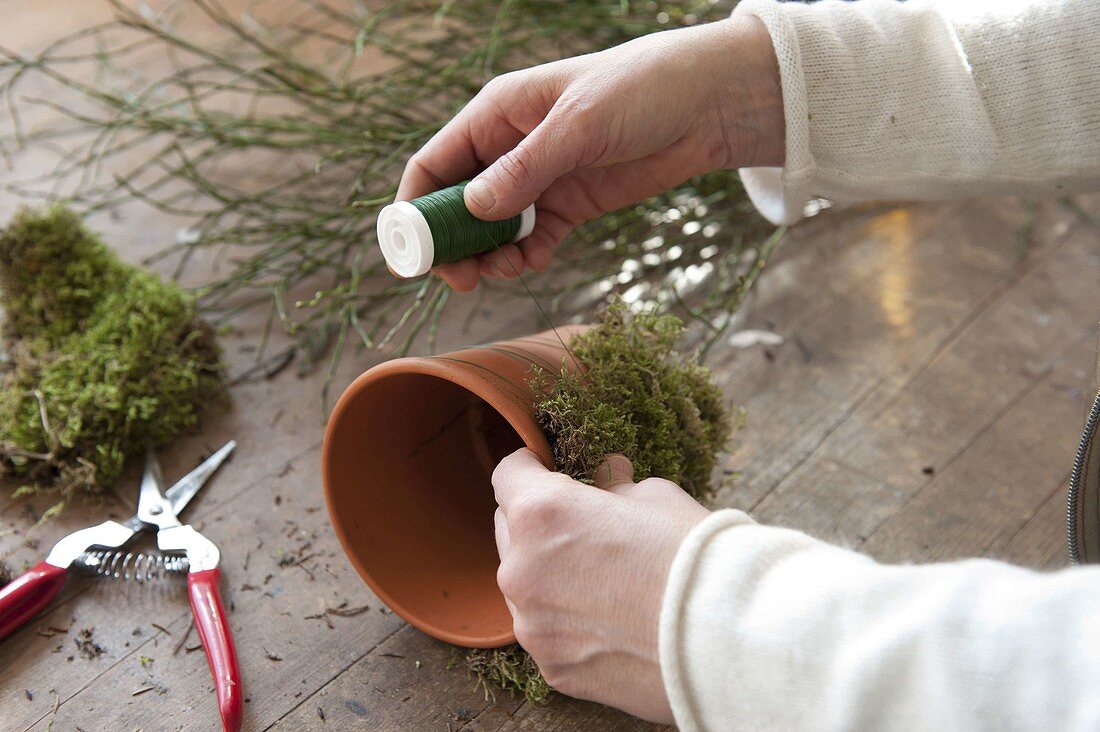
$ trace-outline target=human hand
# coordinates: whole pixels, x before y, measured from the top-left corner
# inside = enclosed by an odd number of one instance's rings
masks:
[[[397,200],[412,199],[476,175],[465,190],[465,205],[478,219],[497,220],[512,217],[534,202],[538,211],[534,231],[524,240],[469,259],[438,267],[436,271],[458,292],[475,288],[480,276],[515,277],[526,268],[542,270],[549,266],[555,246],[578,224],[672,188],[692,176],[718,169],[782,164],[784,159],[784,124],[778,66],[768,31],[756,17],[748,15],[698,26],[648,35],[601,52],[562,60],[496,77],[408,162],[399,185]]]
[[[664,589],[673,559],[684,537],[710,513],[673,483],[655,477],[634,484],[632,464],[622,455],[613,455],[597,470],[597,488],[547,470],[531,450],[522,449],[502,460],[492,477],[497,502],[496,535],[501,562],[497,580],[513,617],[516,640],[534,657],[548,683],[563,693],[613,706],[650,721],[673,722],[661,675],[658,652],[658,624]]]

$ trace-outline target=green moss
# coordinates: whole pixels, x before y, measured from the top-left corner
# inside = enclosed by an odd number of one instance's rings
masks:
[[[25,478],[33,490],[48,487],[58,490],[63,500],[78,494],[96,495],[112,484],[127,458],[142,452],[147,441],[159,446],[196,424],[202,407],[223,397],[219,352],[211,329],[197,318],[194,299],[175,284],[162,282],[154,275],[120,261],[70,210],[57,206],[45,211],[22,210],[0,236],[0,304],[4,312],[4,345],[10,359],[0,374],[0,472]]]
[[[571,351],[585,368],[582,374],[573,374],[565,367],[558,373],[538,372],[533,377],[537,392],[546,394],[536,405],[536,416],[551,442],[558,470],[590,484],[595,470],[609,453],[622,453],[633,461],[636,481],[656,476],[673,480],[699,501],[711,498],[715,490],[712,475],[718,453],[727,448],[735,423],[710,373],[680,348],[683,325],[677,318],[648,311],[633,313],[621,302],[608,306],[595,327],[572,340]],[[465,664],[487,690],[496,687],[523,694],[530,702],[543,702],[551,692],[532,658],[517,645],[489,651],[475,649],[465,654]]]
[[[469,649],[461,659],[456,655],[451,666],[463,666],[476,677],[479,687],[483,689],[487,699],[494,699],[494,689],[501,689],[513,694],[521,694],[529,703],[538,704],[544,703],[553,691],[543,678],[533,658],[517,645],[496,649]]]
[[[105,293],[119,289],[127,278],[130,268],[118,261],[99,239],[86,230],[78,216],[61,206],[56,206],[43,213],[25,209],[18,213],[0,237],[0,288],[5,316],[6,335],[12,339],[42,338],[52,347],[84,326]]]
[[[610,305],[594,328],[574,338],[570,350],[585,367],[584,373],[574,374],[564,368],[556,374],[539,374],[535,379],[547,395],[536,406],[536,417],[551,441],[558,470],[589,484],[594,472],[609,452],[620,452],[633,461],[636,481],[655,476],[670,479],[700,501],[713,495],[712,475],[717,454],[726,448],[732,432],[732,418],[720,391],[711,378],[711,372],[678,348],[684,324],[673,316],[647,311],[632,314],[627,307],[619,303]]]

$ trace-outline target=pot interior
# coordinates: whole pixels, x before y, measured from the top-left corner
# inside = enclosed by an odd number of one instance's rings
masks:
[[[512,620],[495,582],[499,563],[494,534],[495,503],[490,475],[498,461],[525,444],[506,419],[476,394],[446,379],[419,373],[393,373],[369,382],[333,417],[327,454],[326,476],[331,515],[345,549],[356,568],[380,598],[405,619],[434,636],[462,645],[487,647],[500,644],[511,635]]]

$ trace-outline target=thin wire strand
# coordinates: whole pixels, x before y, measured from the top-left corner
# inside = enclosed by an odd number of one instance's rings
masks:
[[[560,334],[553,322],[528,285],[522,274],[517,267],[503,250],[498,246],[498,250],[506,260],[521,283],[526,292],[561,344],[579,372],[584,371],[580,362]]]

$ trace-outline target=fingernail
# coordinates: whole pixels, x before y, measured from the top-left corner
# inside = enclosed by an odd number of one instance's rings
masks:
[[[495,196],[489,185],[484,181],[480,179],[474,179],[465,187],[465,196],[479,206],[483,211],[488,212],[495,205]]]

